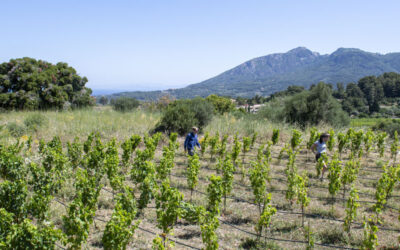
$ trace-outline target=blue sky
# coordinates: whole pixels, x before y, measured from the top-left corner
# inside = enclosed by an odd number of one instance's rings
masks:
[[[237,0],[162,0],[157,1],[147,0],[79,0],[0,0],[0,21],[2,25],[0,33],[0,61],[27,56],[52,62],[64,61],[77,69],[80,74],[89,78],[88,86],[94,89],[149,90],[179,87],[205,80],[252,58],[272,53],[284,52],[300,45],[321,53],[330,53],[340,47],[356,47],[367,51],[384,53],[400,51],[400,34],[399,30],[400,18],[400,1],[342,0],[277,0],[273,1]]]

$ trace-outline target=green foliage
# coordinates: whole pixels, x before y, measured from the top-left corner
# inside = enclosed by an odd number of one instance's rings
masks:
[[[126,167],[127,167],[130,162],[131,156],[132,154],[139,145],[141,141],[141,137],[138,135],[132,135],[129,139],[125,141],[121,144],[121,148],[123,149],[122,160],[123,165]]]
[[[384,156],[385,146],[385,141],[387,136],[386,132],[382,132],[377,134],[377,146],[379,153],[380,157],[383,157]]]
[[[56,249],[56,243],[64,238],[60,230],[54,228],[50,225],[35,226],[29,219],[25,219],[24,221],[19,224],[13,224],[10,230],[10,232],[7,238],[6,245],[8,249]]]
[[[197,186],[198,182],[198,177],[200,170],[200,165],[199,158],[197,154],[192,155],[194,156],[189,156],[189,165],[186,172],[188,187],[190,188],[191,192],[191,196],[194,189]]]
[[[249,175],[251,185],[253,192],[254,197],[254,201],[258,206],[260,216],[262,211],[261,208],[262,204],[264,203],[264,199],[266,194],[266,181],[269,180],[269,170],[268,166],[266,162],[259,161],[253,162],[255,161],[251,162],[250,177]]]
[[[163,234],[162,234],[164,245],[168,242],[168,236],[173,228],[173,227],[182,214],[180,206],[183,199],[183,195],[175,188],[170,187],[169,181],[165,180],[160,187],[159,191],[155,197],[157,211],[157,227],[162,229]]]
[[[19,154],[22,145],[17,142],[16,144],[10,146],[6,146],[0,147],[0,174],[1,178],[13,181],[24,179],[26,171],[23,158]]]
[[[157,237],[153,239],[152,249],[155,250],[164,250],[165,248],[163,243],[163,239],[161,237],[157,236]]]
[[[315,241],[314,234],[311,229],[310,225],[304,227],[305,235],[305,236],[307,243],[306,249],[309,250],[314,249],[314,245]]]
[[[221,157],[221,158],[225,156],[226,152],[227,143],[228,139],[228,135],[224,135],[221,141],[220,142],[218,150],[219,157]]]
[[[219,245],[218,244],[218,237],[216,233],[217,228],[218,229],[219,225],[219,221],[216,215],[212,212],[206,211],[201,217],[201,225],[200,225],[202,241],[205,246],[205,250],[214,250],[218,249]]]
[[[329,182],[329,192],[333,198],[337,194],[341,187],[342,182],[341,181],[342,170],[341,161],[338,160],[338,158],[337,154],[335,154],[329,164],[329,172],[328,176]]]
[[[230,112],[234,110],[235,109],[235,105],[231,100],[230,98],[218,96],[219,95],[212,94],[207,97],[206,100],[212,104],[214,108],[214,112],[218,114],[222,114]]]
[[[55,65],[41,60],[36,60],[32,58],[24,57],[25,58],[13,59],[0,65],[0,108],[16,110],[57,109],[62,109],[70,107],[81,107],[93,105],[93,99],[90,97],[92,90],[84,86],[88,81],[86,77],[82,77],[77,74],[76,70],[65,63],[60,62]]]
[[[296,150],[299,145],[301,144],[302,140],[301,136],[302,136],[301,132],[295,129],[293,130],[292,131],[292,137],[290,142],[291,144],[292,150]]]
[[[110,182],[110,184],[113,189],[114,190],[118,190],[122,188],[124,179],[119,173],[120,169],[119,164],[120,163],[119,158],[118,149],[117,147],[115,138],[112,139],[112,140],[107,143],[107,145],[104,160],[104,167],[106,170],[107,176]]]
[[[254,133],[253,134],[251,140],[251,147],[254,147],[254,145],[257,139],[258,133],[256,132]]]
[[[363,227],[364,229],[364,235],[362,245],[362,249],[368,250],[372,249],[376,249],[376,248],[378,245],[378,238],[377,236],[378,228],[370,217],[368,220],[364,217]]]
[[[387,202],[387,200],[391,195],[393,191],[394,187],[398,180],[398,176],[400,172],[400,166],[390,166],[388,169],[387,166],[383,166],[383,172],[376,186],[376,190],[375,195],[376,202],[373,207],[373,209],[376,214],[377,220],[379,220],[379,215],[382,211],[384,207]]]
[[[317,129],[315,127],[311,127],[313,128],[310,128],[309,132],[310,134],[309,139],[307,143],[307,148],[311,148],[311,147],[315,142],[316,141],[319,139],[320,134],[319,134]]]
[[[283,159],[284,153],[290,152],[289,151],[289,144],[285,144],[280,151],[278,156],[278,160],[279,162]]]
[[[349,185],[353,184],[357,177],[361,165],[360,161],[358,161],[353,158],[351,158],[346,162],[342,172],[341,179],[342,184],[343,188],[343,198],[345,197],[346,187],[348,185]]]
[[[73,143],[67,142],[67,155],[71,164],[74,169],[79,166],[80,163],[82,159],[82,155],[83,147],[81,143],[79,142],[79,138],[77,137],[75,137]]]
[[[400,131],[400,121],[397,119],[389,119],[382,121],[372,127],[373,130],[378,131],[386,132],[389,136],[393,137],[396,131]]]
[[[168,132],[166,133],[176,132],[183,135],[190,131],[191,127],[196,126],[202,129],[211,121],[213,114],[214,113],[209,111],[214,109],[213,105],[204,99],[200,98],[193,98],[195,99],[179,100],[175,101],[169,104],[160,121],[155,127],[154,131],[159,132]]]
[[[237,133],[234,137],[233,148],[232,146],[232,151],[231,155],[232,161],[236,163],[237,160],[239,156],[242,146],[242,145],[239,139]]]
[[[226,199],[227,197],[231,192],[233,188],[234,173],[235,169],[234,165],[232,164],[231,159],[229,155],[227,155],[223,163],[222,170],[222,189],[224,200],[224,211],[226,208]]]
[[[0,208],[4,208],[6,211],[14,214],[16,220],[19,221],[26,217],[27,200],[28,192],[26,184],[21,180],[17,181],[12,181],[14,182],[6,181],[0,183]]]
[[[42,126],[46,125],[48,121],[46,116],[43,115],[39,113],[33,113],[24,119],[24,124],[26,127],[28,131],[32,131],[37,132]]]
[[[357,215],[357,208],[360,206],[358,202],[359,198],[357,189],[353,186],[351,189],[349,198],[348,198],[345,211],[346,211],[346,215],[343,226],[345,231],[350,234],[351,226],[352,222],[356,219]]]
[[[159,164],[156,168],[157,174],[157,178],[160,180],[165,180],[170,174],[174,166],[174,157],[175,157],[173,149],[171,151],[170,147],[163,146],[163,154]]]
[[[141,209],[145,208],[150,201],[153,196],[153,192],[156,185],[155,180],[155,174],[156,170],[153,162],[151,162],[154,156],[154,151],[153,153],[154,148],[155,148],[153,144],[149,144],[144,151],[138,150],[136,151],[136,155],[131,172],[131,178],[133,182],[137,187],[141,193],[138,203],[138,208]]]
[[[278,143],[280,134],[280,130],[278,129],[273,129],[272,137],[271,141],[272,140],[273,145],[276,145]]]
[[[289,152],[288,150],[289,156],[289,158],[286,169],[285,168],[285,173],[287,177],[287,181],[288,185],[285,195],[286,199],[292,204],[293,200],[297,197],[298,188],[297,190],[298,179],[297,168],[295,164],[296,157],[297,153],[296,151],[290,150]]]
[[[6,245],[5,243],[8,235],[10,234],[13,223],[14,217],[13,219],[14,215],[13,213],[7,212],[7,210],[3,208],[0,208],[0,246]]]
[[[337,136],[338,142],[338,151],[340,155],[342,154],[343,150],[344,149],[346,148],[349,142],[349,137],[347,135],[340,132],[340,134],[339,132]]]
[[[251,138],[249,137],[243,137],[242,140],[243,140],[243,144],[241,145],[243,145],[242,149],[243,155],[243,161],[245,158],[245,156],[247,152],[249,152],[251,144]]]
[[[394,161],[396,161],[396,157],[398,152],[399,146],[399,142],[398,133],[396,130],[394,133],[394,138],[390,148],[391,150],[391,156],[393,160],[394,158]]]
[[[221,202],[223,193],[223,182],[221,177],[219,176],[212,175],[209,179],[210,183],[207,187],[207,198],[208,202],[207,205],[207,211],[214,215],[219,214],[219,206]]]
[[[322,171],[322,170],[328,161],[328,157],[326,153],[322,153],[320,158],[318,160],[316,166],[316,176],[320,176]]]
[[[350,121],[348,115],[343,111],[339,102],[332,97],[332,91],[330,87],[323,83],[319,83],[310,90],[299,93],[290,98],[285,102],[284,115],[287,122],[301,125],[299,126],[305,127],[310,124],[312,125],[316,125],[322,122],[330,124],[334,126],[343,126],[349,124]]]
[[[10,122],[8,123],[7,123],[6,127],[10,134],[11,135],[18,138],[22,136],[26,133],[26,127],[19,124],[15,122]]]
[[[87,170],[82,170],[78,169],[75,184],[76,194],[74,200],[69,205],[67,209],[67,215],[62,216],[63,222],[63,228],[65,233],[68,237],[68,242],[72,246],[70,247],[78,250],[87,239],[89,235],[90,225],[92,224],[96,209],[96,205],[102,186],[98,182],[98,180],[94,177],[89,176]]]
[[[213,155],[214,157],[217,153],[219,148],[220,142],[219,133],[217,132],[214,136],[210,138],[209,142],[211,149],[210,148],[211,159],[213,159]]]
[[[124,112],[132,111],[136,109],[140,104],[139,101],[134,98],[126,97],[119,97],[121,98],[111,100],[111,104],[114,110]]]
[[[210,139],[209,134],[209,132],[206,132],[204,136],[200,142],[201,146],[201,153],[203,157],[204,155],[204,154],[206,151],[208,147]]]
[[[269,141],[268,140],[267,145],[265,149],[264,156],[265,156],[265,160],[269,163],[271,162],[272,158],[272,150],[271,148],[273,143],[271,142],[273,141]]]
[[[330,138],[328,142],[327,141],[327,146],[330,151],[332,151],[334,147],[335,143],[335,131],[332,129],[331,128],[328,132],[328,133],[330,136]]]
[[[271,223],[272,216],[277,212],[276,208],[272,207],[271,203],[270,205],[271,198],[271,194],[269,193],[270,194],[265,194],[265,196],[263,199],[264,201],[263,205],[262,212],[255,228],[257,233],[258,233],[258,237],[262,236],[263,229],[265,229],[269,227]]]
[[[63,179],[59,177],[59,173],[54,174],[54,172],[47,172],[43,166],[38,166],[34,163],[30,163],[29,167],[32,177],[29,183],[31,186],[33,193],[29,203],[27,207],[30,214],[35,217],[38,221],[42,222],[48,218],[48,212],[50,205],[51,200],[53,199],[53,195],[57,193],[61,186]]]
[[[296,191],[297,199],[296,203],[301,205],[302,215],[302,224],[304,227],[304,208],[305,208],[309,205],[310,199],[308,196],[307,191],[308,193],[307,185],[308,187],[308,178],[305,172],[303,176],[301,176],[297,174],[295,178],[296,178],[295,183],[296,181]]]
[[[375,135],[372,130],[368,130],[365,134],[364,139],[364,145],[366,154],[370,154],[369,153],[373,145],[373,143],[375,139]]]
[[[353,155],[354,155],[358,154],[361,150],[361,145],[363,141],[364,136],[364,132],[361,130],[357,131],[359,132],[349,133],[351,136],[351,150]],[[349,131],[351,131],[350,129]]]

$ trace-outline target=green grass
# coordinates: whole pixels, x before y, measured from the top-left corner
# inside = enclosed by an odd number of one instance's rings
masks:
[[[371,127],[382,121],[388,120],[390,118],[353,118],[355,119],[351,119],[350,127]]]

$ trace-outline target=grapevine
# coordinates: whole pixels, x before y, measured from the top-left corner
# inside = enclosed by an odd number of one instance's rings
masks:
[[[186,174],[187,178],[187,183],[190,190],[191,200],[192,198],[192,194],[195,187],[197,186],[198,182],[198,177],[200,169],[200,165],[199,158],[197,154],[192,155],[194,156],[189,156],[189,166],[188,166]]]
[[[229,154],[225,159],[223,163],[222,172],[222,187],[224,199],[224,212],[226,208],[226,199],[227,197],[231,192],[233,188],[234,173],[235,169],[233,164],[232,163]]]
[[[272,138],[273,145],[276,145],[278,143],[280,134],[280,130],[278,129],[273,129]]]
[[[340,190],[342,182],[341,181],[342,169],[341,165],[341,161],[338,160],[338,158],[337,154],[335,154],[329,164],[329,172],[328,176],[329,182],[329,192],[331,195],[333,199],[339,190]]]
[[[263,199],[264,201],[263,205],[262,212],[256,226],[256,231],[258,234],[258,238],[259,240],[262,235],[263,229],[265,229],[269,228],[271,221],[272,216],[277,212],[276,208],[272,207],[271,203],[270,205],[271,198],[271,194],[265,194]]]
[[[302,136],[301,132],[295,129],[293,130],[292,131],[292,135],[291,142],[290,140],[292,150],[296,150],[296,149],[300,144],[302,141],[301,136]]]
[[[251,148],[253,148],[255,143],[257,139],[258,133],[256,132],[254,132],[251,139]]]
[[[343,226],[345,231],[349,234],[350,234],[351,226],[352,222],[356,219],[357,215],[357,209],[360,205],[359,206],[358,200],[359,198],[357,189],[353,186],[351,189],[349,199],[347,200],[346,207],[345,212],[346,210],[346,215]]]
[[[394,134],[394,138],[390,148],[391,150],[391,157],[393,160],[394,164],[395,164],[398,151],[399,145],[399,143],[398,134],[397,129]]]
[[[207,210],[213,214],[219,214],[219,207],[222,197],[223,193],[222,178],[218,176],[212,175],[209,180],[210,180],[210,183],[207,188],[207,200],[208,198]]]
[[[206,151],[208,147],[210,138],[209,137],[209,132],[206,132],[204,136],[200,142],[201,146],[201,153],[203,157],[204,155],[204,154]]]
[[[376,249],[376,248],[378,245],[378,238],[376,234],[378,232],[378,228],[375,224],[371,218],[366,219],[364,216],[363,229],[364,227],[364,235],[362,245],[362,249],[368,250],[372,249]]]
[[[382,132],[377,135],[377,147],[379,152],[379,156],[382,157],[384,156],[385,146],[385,141],[387,136],[386,132]]]
[[[170,187],[169,180],[165,180],[160,187],[158,192],[155,197],[157,211],[157,220],[158,224],[157,225],[162,231],[163,245],[165,247],[169,245],[168,235],[170,234],[175,224],[182,214],[180,206],[183,199],[183,196],[176,188]]]
[[[133,225],[131,224],[135,218],[137,211],[135,199],[133,192],[133,190],[129,188],[125,188],[124,192],[118,194],[116,198],[117,202],[110,220],[106,225],[105,230],[103,234],[102,241],[104,249],[125,249],[131,240],[134,233],[138,226],[138,222]]]
[[[332,129],[331,128],[328,132],[328,133],[330,136],[330,138],[327,143],[327,147],[330,151],[334,151],[333,150],[335,143],[335,131]]]

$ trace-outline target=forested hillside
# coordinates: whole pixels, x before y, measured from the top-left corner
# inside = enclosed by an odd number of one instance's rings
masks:
[[[179,89],[172,89],[164,91],[136,92],[127,92],[111,95],[111,97],[125,96],[129,96],[144,100],[147,99],[156,99],[162,95],[169,94],[177,98],[192,98],[196,96],[200,96],[205,97],[211,94],[215,94],[235,97],[239,96],[244,97],[251,97],[257,95],[266,96],[285,89],[291,85],[300,85],[306,88],[321,81],[334,84],[339,83],[346,83],[354,82],[363,77],[371,75],[377,76],[386,72],[400,72],[400,53],[379,54],[363,51],[358,49],[340,48],[331,54],[323,55],[309,50],[303,47],[299,47],[284,53],[273,54],[253,59],[208,80]]]

